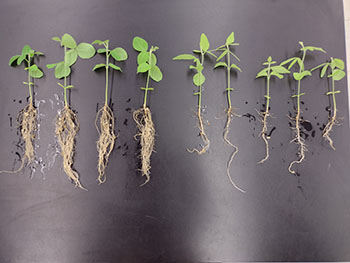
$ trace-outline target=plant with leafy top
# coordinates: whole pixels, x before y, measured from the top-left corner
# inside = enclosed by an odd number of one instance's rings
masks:
[[[163,75],[160,69],[157,65],[157,58],[154,52],[160,49],[156,46],[151,46],[150,49],[147,41],[140,37],[135,36],[132,44],[134,49],[139,52],[137,59],[138,66],[137,69],[137,73],[143,73],[147,74],[146,84],[145,87],[140,87],[144,92],[143,106],[139,109],[133,112],[133,118],[136,123],[139,132],[134,137],[135,139],[140,138],[141,152],[140,156],[141,160],[141,170],[142,176],[146,176],[146,181],[142,185],[146,184],[150,180],[151,158],[152,152],[154,151],[155,139],[155,131],[154,124],[152,120],[151,111],[147,105],[148,91],[152,91],[155,89],[150,86],[150,79],[157,82],[162,81]]]
[[[63,168],[68,177],[73,181],[76,187],[86,190],[79,181],[79,174],[75,171],[73,167],[75,151],[75,138],[79,130],[79,124],[78,119],[74,111],[72,110],[67,98],[67,91],[73,88],[75,86],[67,84],[67,78],[71,72],[71,68],[76,61],[78,57],[85,59],[89,59],[95,55],[95,49],[91,44],[82,42],[82,43],[77,44],[74,38],[69,34],[65,33],[62,38],[56,37],[51,38],[55,41],[59,42],[64,49],[64,60],[57,63],[46,65],[50,69],[55,68],[55,76],[58,80],[63,78],[63,84],[57,83],[64,91],[64,108],[59,113],[56,119],[56,128],[55,132],[61,148],[61,153],[63,160]]]
[[[193,79],[193,83],[199,90],[192,94],[197,97],[198,95],[197,113],[196,113],[198,120],[199,135],[202,140],[204,144],[200,149],[193,148],[192,150],[186,149],[191,153],[195,152],[200,155],[204,153],[209,149],[210,145],[210,141],[207,136],[204,128],[203,119],[201,114],[202,110],[202,95],[203,85],[205,81],[205,77],[203,73],[204,65],[204,58],[206,54],[208,54],[216,58],[218,57],[212,52],[214,50],[209,50],[210,44],[206,35],[202,32],[200,39],[200,44],[199,42],[200,50],[193,50],[193,53],[198,54],[199,58],[191,54],[181,54],[173,58],[173,60],[192,60],[195,64],[188,67],[195,72]]]
[[[328,68],[330,72],[327,76],[327,78],[331,79],[331,90],[326,93],[327,96],[331,96],[332,100],[333,108],[329,112],[329,118],[328,122],[323,130],[322,136],[328,141],[331,148],[335,150],[334,144],[332,138],[330,137],[330,133],[332,130],[334,125],[341,125],[337,117],[337,111],[338,111],[337,107],[335,94],[342,92],[339,90],[335,90],[335,81],[339,81],[345,77],[344,66],[344,61],[338,58],[331,57],[330,61],[319,65],[311,70],[312,71],[322,67],[320,74],[321,79],[326,75]]]
[[[266,153],[264,158],[258,162],[260,164],[265,162],[269,157],[269,143],[270,137],[268,134],[268,123],[267,119],[271,116],[270,109],[270,99],[271,101],[270,92],[270,80],[272,76],[282,79],[284,74],[290,73],[291,72],[281,65],[273,65],[278,62],[272,60],[272,56],[269,56],[266,62],[262,63],[266,67],[259,72],[255,78],[266,77],[266,93],[264,96],[266,101],[265,108],[264,112],[258,112],[261,118],[262,125],[262,129],[260,135],[265,143],[266,149]]]
[[[21,159],[21,165],[17,170],[13,171],[0,171],[1,172],[16,173],[22,170],[26,165],[30,165],[34,163],[35,157],[35,151],[34,147],[33,142],[36,136],[37,124],[37,109],[35,108],[33,95],[34,91],[32,87],[35,86],[31,79],[38,79],[43,77],[43,73],[34,62],[35,56],[45,55],[42,52],[36,51],[32,49],[29,45],[25,45],[22,50],[21,54],[19,55],[12,56],[9,61],[9,66],[12,66],[14,64],[18,66],[24,63],[28,78],[27,82],[23,82],[23,84],[28,86],[29,96],[29,104],[23,109],[18,113],[17,120],[20,128],[21,136],[23,139],[25,146],[24,153]]]
[[[233,69],[242,72],[241,68],[234,63],[231,62],[231,56],[238,61],[241,61],[236,54],[231,51],[231,47],[239,45],[240,44],[235,42],[235,36],[233,31],[226,39],[225,43],[214,50],[222,53],[216,59],[217,63],[215,64],[214,69],[221,67],[225,68],[227,72],[227,85],[226,92],[227,96],[228,106],[226,110],[227,118],[226,124],[224,130],[223,137],[225,142],[234,149],[234,150],[229,159],[227,166],[226,172],[229,179],[232,185],[238,190],[242,192],[246,192],[244,190],[237,186],[231,177],[230,172],[230,167],[233,160],[235,156],[238,152],[238,147],[231,142],[228,138],[229,130],[230,126],[233,116],[239,116],[234,112],[234,108],[232,107],[231,98],[231,93],[234,89],[231,86],[231,70]]]
[[[300,164],[305,158],[305,153],[307,149],[304,138],[302,138],[301,133],[301,105],[300,100],[301,96],[305,95],[305,93],[301,92],[301,82],[305,77],[313,75],[310,70],[306,70],[304,64],[307,51],[319,51],[325,53],[327,52],[320,47],[308,46],[304,46],[304,43],[300,41],[299,43],[301,47],[300,52],[302,53],[302,57],[293,57],[286,60],[281,63],[282,66],[289,64],[288,69],[289,71],[294,65],[298,65],[299,71],[293,73],[293,77],[297,82],[297,90],[296,94],[292,95],[292,99],[296,99],[296,103],[297,107],[296,112],[296,117],[289,117],[295,122],[295,126],[291,128],[294,132],[294,139],[290,142],[295,142],[298,146],[298,155],[299,159],[291,162],[288,168],[289,172],[293,174],[297,173],[292,169],[294,164]]]
[[[109,40],[102,41],[100,40],[96,40],[91,43],[96,44],[103,46],[104,47],[97,50],[98,53],[105,54],[106,60],[107,62],[95,65],[93,71],[104,68],[106,72],[105,83],[105,101],[104,105],[97,113],[95,121],[95,125],[99,134],[99,138],[97,142],[98,158],[98,180],[100,184],[106,182],[106,176],[105,171],[109,161],[109,157],[114,147],[116,136],[114,131],[115,121],[113,111],[109,105],[108,106],[109,68],[122,72],[120,67],[110,62],[112,58],[117,61],[123,61],[127,60],[128,56],[126,51],[122,48],[118,47],[111,50],[109,48]]]

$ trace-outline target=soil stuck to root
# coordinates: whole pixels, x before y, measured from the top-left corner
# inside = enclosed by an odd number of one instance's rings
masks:
[[[136,123],[138,129],[138,133],[134,137],[137,141],[139,137],[141,148],[141,152],[140,156],[141,162],[141,170],[142,176],[146,176],[146,181],[141,185],[144,185],[150,181],[151,157],[153,150],[154,152],[155,138],[155,130],[152,118],[150,109],[147,107],[143,107],[133,112],[133,118]]]
[[[75,186],[80,188],[86,190],[81,184],[79,179],[79,175],[73,168],[75,149],[75,138],[77,133],[79,129],[79,123],[76,114],[71,110],[69,106],[65,106],[57,117],[56,122],[56,135],[61,149],[61,153],[63,160],[63,168],[68,177],[74,182]]]
[[[0,173],[16,173],[22,170],[26,165],[30,165],[34,162],[35,156],[34,149],[34,145],[33,141],[34,141],[36,135],[37,125],[37,111],[31,102],[24,109],[20,111],[17,117],[17,121],[19,125],[22,139],[23,139],[25,147],[24,153],[21,159],[21,166],[17,170],[13,171],[0,171]]]
[[[238,152],[238,147],[231,143],[228,137],[230,126],[232,119],[233,115],[232,111],[232,107],[227,110],[227,119],[224,131],[223,137],[225,142],[233,148],[234,148],[234,151],[233,151],[227,164],[227,167],[226,172],[229,179],[232,185],[238,190],[244,193],[245,193],[245,191],[236,185],[236,184],[233,180],[230,174],[230,168],[233,160],[235,156]]]
[[[336,116],[337,111],[335,109],[332,116],[333,117],[330,117],[328,122],[324,129],[322,134],[323,138],[325,138],[329,143],[330,147],[334,150],[336,150],[335,146],[334,148],[334,143],[331,137],[330,138],[330,133],[332,130],[334,125],[339,126],[340,124],[337,118],[337,114]]]
[[[104,105],[104,107],[99,110],[96,117],[95,124],[97,129],[99,133],[99,138],[97,142],[98,160],[98,174],[99,172],[98,179],[100,185],[106,181],[106,176],[105,171],[109,161],[109,157],[114,147],[116,137],[114,131],[114,116],[113,112],[108,105]]]
[[[191,149],[187,149],[188,152],[193,153],[195,152],[199,155],[206,153],[209,149],[210,145],[210,142],[205,132],[203,123],[203,119],[201,115],[201,111],[200,108],[196,114],[198,121],[199,135],[200,137],[204,143],[203,147],[202,144],[201,146],[202,148],[199,150],[195,148]]]
[[[261,117],[262,127],[262,129],[259,135],[263,140],[265,144],[266,149],[266,153],[264,158],[258,162],[258,164],[262,164],[263,163],[267,160],[268,160],[269,156],[269,141],[270,137],[267,134],[268,130],[267,125],[267,119],[270,115],[270,113],[268,112],[264,112],[262,113],[258,112]]]

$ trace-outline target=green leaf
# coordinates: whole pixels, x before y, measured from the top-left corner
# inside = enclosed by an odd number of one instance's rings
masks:
[[[24,61],[25,57],[25,55],[21,55],[17,60],[17,64],[18,66]]]
[[[106,51],[106,49],[105,48],[101,48],[97,50],[97,53],[105,53]]]
[[[307,71],[300,72],[302,73],[294,72],[293,75],[294,79],[298,81],[301,80],[306,76],[310,76],[312,75],[311,72],[306,70]]]
[[[56,37],[52,37],[52,40],[59,42],[61,42],[61,39],[59,37],[55,36]]]
[[[137,61],[138,65],[142,64],[148,61],[149,59],[149,53],[145,51],[143,51],[139,53],[137,57]]]
[[[232,63],[231,65],[231,69],[236,69],[240,71],[241,72],[242,72],[241,68],[236,65],[237,64]]]
[[[78,57],[78,54],[76,50],[74,49],[72,49],[67,52],[66,51],[65,57],[65,61],[67,66],[69,66],[73,65],[76,61]]]
[[[226,41],[226,45],[230,45],[234,43],[235,40],[234,33],[233,31],[227,38]]]
[[[201,51],[199,50],[193,50],[194,53],[201,53]]]
[[[19,55],[14,55],[16,56],[12,56],[9,61],[8,65],[10,66],[21,56]]]
[[[99,40],[95,40],[91,43],[94,44],[99,44],[99,45],[103,44],[103,41]]]
[[[220,56],[218,57],[216,61],[218,61],[224,57],[228,52],[227,48],[226,50],[222,52]]]
[[[137,73],[142,73],[146,72],[150,69],[150,65],[147,63],[144,63],[140,64],[137,68]]]
[[[48,69],[52,69],[52,68],[56,67],[57,64],[55,63],[51,64],[47,64],[46,66]]]
[[[62,36],[62,38],[61,45],[66,47],[72,49],[77,47],[76,41],[74,39],[70,34],[66,33]]]
[[[58,79],[69,76],[69,75],[71,72],[71,71],[70,67],[64,64],[64,62],[59,62],[56,67],[55,70],[55,77]]]
[[[205,81],[205,76],[200,72],[196,74],[193,77],[193,81],[194,85],[200,87]]]
[[[279,78],[280,79],[284,78],[283,77],[283,75],[276,72],[271,72],[271,76],[275,76]]]
[[[35,65],[32,65],[29,69],[29,73],[32,78],[41,78],[43,76],[43,72],[39,69],[37,65],[33,64]]]
[[[103,63],[99,64],[98,64],[94,66],[93,71],[94,71],[103,67],[105,68],[107,66]]]
[[[66,89],[70,89],[75,87],[73,85],[69,85],[64,88]]]
[[[127,52],[122,48],[118,47],[114,49],[110,52],[110,53],[113,58],[117,61],[123,61],[127,60],[128,56]]]
[[[268,74],[267,75],[268,69],[266,68],[264,69],[263,69],[259,72],[257,73],[256,78],[263,77],[267,76]]]
[[[227,67],[227,64],[224,62],[219,62],[215,64],[214,69],[221,66],[226,67]]]
[[[91,44],[82,42],[76,48],[76,50],[80,58],[84,59],[88,59],[93,57],[95,55],[96,51],[94,47]]]
[[[154,81],[159,82],[161,79],[162,81],[163,75],[159,67],[155,65],[153,65],[150,69],[149,74],[150,72],[150,76]]]
[[[195,56],[188,54],[181,54],[173,58],[173,60],[195,60],[196,58]]]
[[[202,32],[200,39],[200,48],[202,51],[207,52],[210,46],[207,36],[203,33]]]
[[[29,54],[32,49],[31,48],[29,45],[25,45],[22,50],[22,56],[25,56]]]
[[[150,65],[152,66],[156,65],[157,61],[157,58],[155,54],[153,52],[151,55],[151,60],[149,62]]]
[[[286,74],[291,72],[284,67],[279,65],[277,66],[272,66],[271,69],[273,72],[280,74]]]
[[[295,60],[296,58],[297,60],[297,57],[293,57],[291,58],[290,58],[280,63],[281,66],[285,65]]]
[[[121,72],[122,72],[121,68],[112,63],[109,63],[108,65],[115,70],[117,70]]]
[[[332,74],[327,77],[334,77],[332,78],[336,81],[338,81],[345,77],[345,75],[346,75],[344,71],[340,69],[335,69]]]
[[[311,51],[320,51],[324,53],[326,53],[326,52],[323,48],[311,46],[307,46],[303,47],[299,50],[304,51],[308,50]]]
[[[327,62],[323,67],[321,71],[320,76],[322,79],[324,77],[327,71],[329,65]]]
[[[34,54],[40,56],[44,56],[44,53],[37,51],[35,51]]]
[[[344,61],[340,59],[336,58],[332,59],[331,65],[334,67],[336,67],[342,70],[344,69]]]
[[[323,63],[315,67],[310,70],[312,72],[317,69],[322,67],[327,64],[329,64],[327,62],[325,63]]]
[[[207,51],[207,55],[208,54],[214,57],[215,58],[217,58],[217,56],[213,53],[211,51]]]
[[[147,40],[146,42],[143,38],[139,37],[135,36],[137,37],[134,37],[133,42],[133,48],[138,51],[142,52],[143,51],[147,51],[148,49],[148,45]]]

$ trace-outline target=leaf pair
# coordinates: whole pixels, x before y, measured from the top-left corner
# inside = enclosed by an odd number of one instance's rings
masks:
[[[338,81],[344,78],[346,74],[345,75],[344,68],[344,61],[340,59],[336,58],[331,58],[331,61],[329,62],[324,63],[317,66],[310,71],[313,71],[322,67],[320,74],[321,79],[322,78],[324,77],[326,73],[328,68],[330,68],[332,72],[332,73],[327,76],[329,78],[333,78],[333,80]]]
[[[147,41],[140,37],[135,36],[133,40],[133,47],[136,51],[140,52],[137,58],[138,67],[137,68],[137,73],[148,73],[150,78],[155,81],[158,82],[163,79],[163,75],[160,69],[156,64],[157,62],[157,58],[155,54],[153,53],[159,48],[155,46],[153,46],[148,50],[149,45],[148,45]]]
[[[9,61],[9,66],[11,66],[15,61],[18,66],[22,64],[23,61],[26,61],[29,66],[30,64],[30,67],[26,67],[25,70],[28,70],[30,77],[35,78],[40,78],[44,75],[42,71],[39,69],[37,65],[32,62],[32,58],[36,55],[38,56],[43,55],[43,54],[44,53],[33,50],[29,45],[25,45],[22,50],[21,54],[19,55],[12,56]]]
[[[94,56],[96,51],[94,47],[90,44],[84,42],[77,44],[74,38],[70,34],[66,33],[61,37],[63,38],[55,37],[51,38],[55,41],[60,42],[60,45],[64,47],[69,49],[65,54],[64,61],[57,63],[47,65],[47,68],[52,69],[50,68],[55,68],[55,77],[59,79],[70,75],[71,71],[70,67],[76,62],[78,57],[84,59],[88,59]]]
[[[282,66],[282,62],[280,65],[270,66],[277,63],[275,62],[277,61],[273,61],[271,57],[272,56],[269,56],[266,62],[263,63],[263,65],[267,65],[268,66],[256,74],[256,78],[265,77],[271,78],[269,77],[274,76],[275,76],[281,79],[285,76],[282,75],[284,74],[290,73],[290,71],[284,67]]]
[[[230,65],[223,61],[219,62],[222,59],[228,54],[234,57],[239,61],[241,60],[231,51],[230,50],[230,46],[238,45],[240,44],[233,42],[235,41],[234,32],[230,32],[232,33],[226,38],[225,44],[220,46],[217,49],[216,47],[216,51],[222,51],[220,55],[218,56],[216,60],[217,62],[214,67],[214,69],[222,66],[223,67],[229,68],[231,69],[235,69],[241,72],[242,72],[241,68],[234,63],[230,63]]]

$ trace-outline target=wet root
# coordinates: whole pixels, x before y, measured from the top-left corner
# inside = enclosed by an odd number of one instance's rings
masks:
[[[195,152],[196,153],[199,155],[203,154],[207,152],[210,146],[210,142],[206,134],[204,129],[203,120],[201,114],[201,109],[198,109],[198,111],[196,115],[198,119],[198,121],[199,135],[203,142],[204,142],[204,146],[200,146],[203,148],[199,149],[194,148],[192,149],[187,149],[188,152],[193,153]]]
[[[79,129],[79,123],[76,114],[71,110],[69,106],[65,106],[57,117],[56,122],[56,128],[55,132],[59,142],[61,150],[61,154],[63,159],[63,168],[67,176],[74,182],[75,186],[85,190],[88,190],[82,186],[79,179],[79,175],[73,168],[74,159],[75,151],[75,138]]]
[[[233,160],[235,156],[238,152],[238,147],[231,143],[228,138],[229,130],[233,115],[232,108],[229,108],[227,111],[227,121],[225,126],[224,131],[223,137],[225,142],[233,148],[234,148],[234,151],[233,151],[227,164],[227,166],[226,173],[232,185],[238,190],[244,193],[245,193],[245,191],[236,185],[236,184],[233,180],[230,174],[230,168]]]
[[[334,143],[331,137],[330,138],[330,133],[332,130],[334,125],[340,125],[339,121],[338,121],[336,113],[338,112],[335,110],[334,109],[333,115],[334,116],[330,117],[328,122],[324,129],[322,134],[323,138],[325,138],[329,143],[330,147],[334,150],[336,150],[335,146],[334,148]]]
[[[270,115],[271,114],[267,111],[266,111],[262,113],[259,112],[260,117],[261,115],[262,129],[259,135],[263,140],[265,144],[266,148],[266,153],[264,158],[258,162],[256,163],[260,164],[264,163],[269,157],[269,141],[270,137],[267,134],[268,130],[267,125],[267,119]]]
[[[99,110],[96,117],[95,121],[95,125],[99,134],[99,138],[97,142],[98,160],[98,174],[99,172],[98,179],[100,185],[106,181],[106,176],[105,171],[109,161],[109,157],[114,147],[116,137],[114,131],[114,116],[113,112],[108,105],[104,105],[104,107]],[[98,124],[99,121],[99,126]]]
[[[134,136],[135,140],[140,140],[141,150],[140,158],[141,160],[141,170],[142,176],[146,176],[146,181],[140,186],[142,186],[149,182],[150,178],[151,160],[151,155],[154,150],[155,140],[155,132],[154,123],[153,123],[150,109],[147,107],[143,107],[133,112],[133,118],[136,123],[138,129],[138,133]]]

